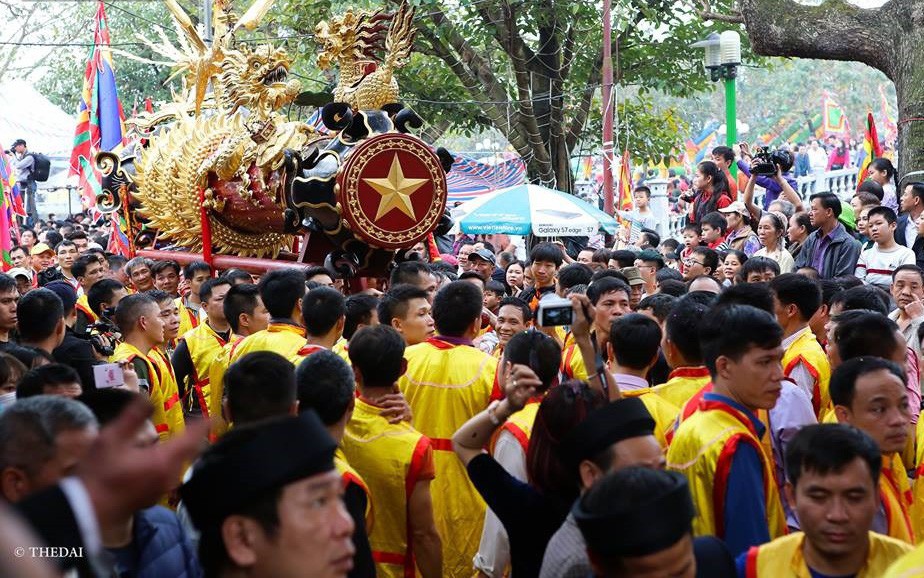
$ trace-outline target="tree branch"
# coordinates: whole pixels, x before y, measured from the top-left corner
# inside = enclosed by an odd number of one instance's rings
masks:
[[[746,23],[745,22],[744,16],[737,12],[730,14],[725,14],[707,11],[700,11],[699,16],[704,20],[740,24]]]
[[[479,100],[490,101],[481,103],[482,108],[495,127],[502,132],[513,147],[523,156],[531,149],[527,135],[518,121],[520,115],[509,104],[505,104],[509,98],[505,91],[501,90],[493,75],[481,58],[465,45],[464,40],[455,37],[459,34],[453,29],[439,37],[426,27],[420,26],[417,33],[426,38],[436,56],[443,60],[460,80],[465,88]],[[457,58],[452,51],[461,48],[466,51],[468,58]],[[447,38],[461,44],[451,49],[441,41]],[[452,26],[447,21],[447,28]]]
[[[843,0],[826,0],[817,6],[806,6],[791,0],[740,0],[739,5],[752,46],[756,53],[769,56],[782,56],[863,62],[883,72],[891,79],[895,80],[897,59],[897,39],[901,36],[895,33],[895,26],[890,26],[897,4],[904,0],[892,0],[879,9],[862,9]]]
[[[732,23],[742,24],[744,23],[744,19],[740,12],[736,11],[730,14],[724,14],[713,11],[710,0],[700,0],[700,4],[702,8],[698,13],[703,20],[707,20]]]
[[[572,117],[566,142],[569,151],[573,150],[577,143],[581,137],[589,115],[594,95],[601,82],[602,76],[602,63],[603,59],[601,50],[598,54],[589,76],[586,82],[586,86],[581,96],[575,112]]]

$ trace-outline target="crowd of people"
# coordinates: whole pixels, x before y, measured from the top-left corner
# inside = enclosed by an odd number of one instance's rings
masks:
[[[760,207],[754,203],[755,175],[733,194],[727,186],[735,152],[719,148],[697,171],[682,243],[645,229],[633,246],[621,250],[537,241],[526,254],[507,237],[459,237],[443,255],[423,243],[404,253],[385,278],[361,286],[323,267],[215,271],[205,262],[125,258],[105,252],[105,232],[83,215],[21,230],[8,273],[0,274],[0,474],[1,575],[28,577],[75,571],[80,576],[435,577],[924,576],[924,493],[924,425],[920,424],[924,280],[919,224],[924,224],[924,184],[909,183],[900,194],[901,216],[886,204],[882,185],[865,183],[849,204],[830,194],[813,195],[805,207],[782,170],[772,178],[779,195]]]

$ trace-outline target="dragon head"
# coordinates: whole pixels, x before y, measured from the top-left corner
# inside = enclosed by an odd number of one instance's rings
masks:
[[[335,65],[343,66],[354,62],[375,60],[377,52],[382,50],[391,15],[380,10],[373,12],[348,9],[343,15],[332,18],[329,22],[323,21],[315,27],[315,37],[322,49],[318,59],[318,64],[321,69],[327,69]]]
[[[225,52],[225,56],[221,64],[221,80],[227,91],[225,95],[233,111],[241,107],[266,113],[277,110],[293,101],[300,90],[300,82],[295,79],[289,80],[288,75],[291,62],[285,50],[266,44],[262,44],[252,48],[246,45]]]

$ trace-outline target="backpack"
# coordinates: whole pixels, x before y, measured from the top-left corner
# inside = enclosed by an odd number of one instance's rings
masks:
[[[34,163],[33,169],[31,175],[31,179],[38,182],[43,182],[47,181],[49,177],[51,161],[50,161],[49,157],[41,153],[28,153],[33,157]]]

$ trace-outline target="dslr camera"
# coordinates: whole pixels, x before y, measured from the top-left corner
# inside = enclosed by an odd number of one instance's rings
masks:
[[[789,151],[777,149],[772,151],[767,147],[756,147],[752,160],[751,167],[751,172],[758,175],[771,176],[777,174],[777,167],[780,167],[780,172],[784,173],[790,170],[793,165],[793,159],[792,155]]]

